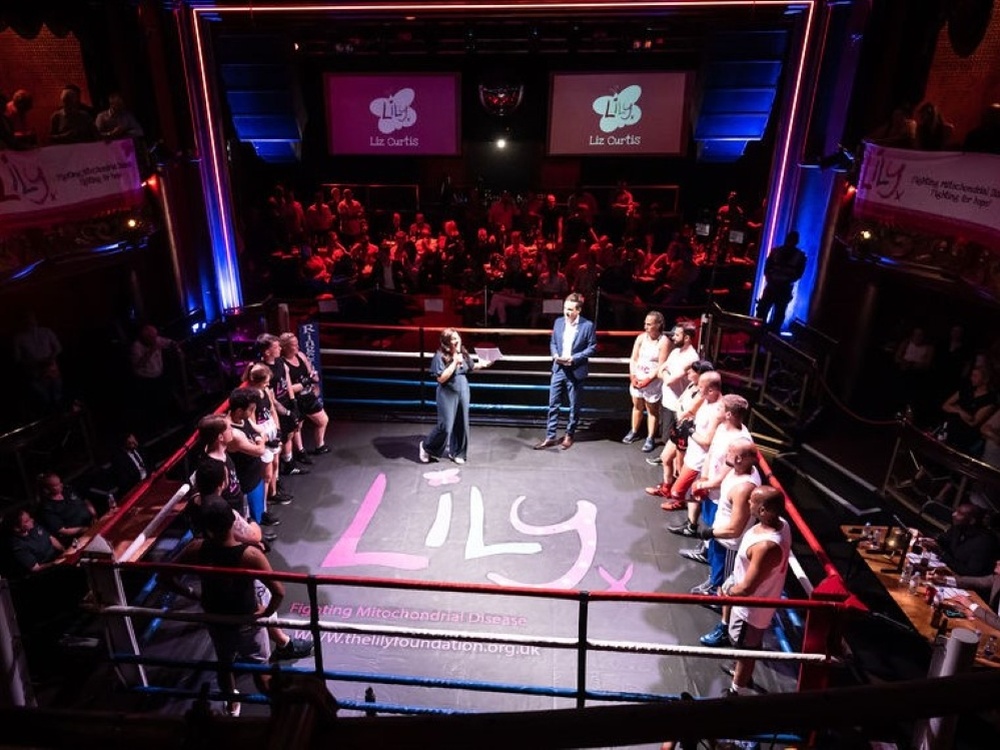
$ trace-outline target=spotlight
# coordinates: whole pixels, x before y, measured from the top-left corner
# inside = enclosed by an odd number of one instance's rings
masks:
[[[507,141],[504,137],[500,137],[495,141],[495,145],[497,149],[501,150],[505,149],[507,145]]]
[[[859,239],[863,241],[869,241],[873,235],[871,231],[867,229],[864,229],[859,232]]]
[[[138,221],[133,218],[129,218],[126,222],[126,226],[130,229],[135,229],[138,225]]]

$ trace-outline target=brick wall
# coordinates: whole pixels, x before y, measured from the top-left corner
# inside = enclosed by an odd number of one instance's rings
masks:
[[[29,120],[44,145],[49,131],[51,114],[61,106],[59,98],[64,85],[71,82],[80,86],[84,103],[91,103],[79,42],[71,33],[60,39],[53,35],[44,25],[35,39],[23,39],[10,29],[0,32],[0,89],[10,97],[16,89],[24,88],[31,92],[34,100],[34,106],[29,115]]]
[[[925,99],[939,105],[946,120],[954,124],[956,140],[961,143],[968,131],[978,125],[983,108],[993,102],[1000,102],[1000,8],[994,7],[990,26],[985,37],[973,54],[966,58],[960,58],[951,47],[945,26],[939,34],[935,54],[926,88]]]

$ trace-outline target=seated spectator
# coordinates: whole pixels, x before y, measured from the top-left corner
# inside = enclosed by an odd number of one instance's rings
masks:
[[[547,321],[546,327],[550,327],[552,322],[561,313],[553,313],[547,314],[543,312],[544,300],[564,300],[570,291],[567,278],[559,269],[558,256],[554,254],[545,255],[546,270],[538,276],[534,289],[534,298],[531,316],[531,327],[539,327],[543,320]]]
[[[425,214],[421,212],[417,212],[415,215],[414,220],[410,225],[409,230],[409,236],[415,240],[420,238],[427,232],[431,232],[432,230],[431,224],[425,219]]]
[[[504,272],[498,283],[498,289],[491,294],[488,309],[488,315],[491,319],[495,319],[500,326],[507,325],[510,310],[520,308],[525,300],[525,296],[529,289],[529,282],[521,267],[521,256],[515,253],[506,258]]]
[[[1000,154],[1000,102],[993,102],[985,108],[979,125],[971,130],[967,135],[963,145],[963,150],[972,152]]]
[[[125,435],[124,440],[114,450],[111,457],[111,470],[115,487],[115,491],[119,497],[123,497],[134,487],[147,478],[151,469],[146,459],[139,450],[139,442],[134,433],[130,432]]]
[[[111,139],[124,138],[142,138],[144,134],[143,128],[136,118],[126,107],[122,95],[118,92],[112,92],[109,96],[109,107],[97,115],[95,119],[95,126],[102,137]]]
[[[509,237],[520,214],[520,210],[509,191],[504,190],[498,199],[490,205],[487,215],[487,222],[492,232],[499,238]]]
[[[320,294],[327,290],[331,280],[330,269],[327,260],[328,252],[324,247],[322,250],[318,249],[312,252],[305,253],[301,267],[302,276],[309,294]]]
[[[981,455],[984,446],[980,430],[982,426],[997,408],[997,394],[992,388],[988,371],[984,366],[978,365],[971,369],[968,379],[941,407],[945,420],[935,431],[936,436],[941,440],[957,450],[974,457]]]
[[[958,609],[971,619],[976,619],[996,629],[1000,629],[1000,560],[993,568],[992,574],[979,576],[946,576],[938,574],[934,575],[935,580],[946,586],[956,587],[975,590],[988,604],[987,609],[972,602],[970,597],[963,595],[948,600],[948,605]]]
[[[37,572],[52,566],[66,550],[60,541],[41,525],[37,524],[31,513],[25,509],[10,511],[4,520],[5,540],[13,567],[13,575],[24,575]]]
[[[92,503],[82,498],[72,489],[64,485],[59,475],[54,472],[45,472],[38,477],[39,513],[44,526],[66,546],[85,534],[98,515]]]
[[[9,127],[9,131],[13,140],[13,148],[30,148],[38,145],[37,134],[28,121],[27,115],[33,106],[33,97],[26,89],[18,89],[8,101],[3,102],[4,106],[3,117]]]
[[[62,91],[60,96],[61,108],[56,110],[51,116],[49,141],[56,144],[78,143],[98,140],[99,135],[92,119],[81,106],[79,91],[67,86]]]
[[[926,150],[943,150],[949,147],[953,136],[954,128],[952,124],[945,121],[937,105],[930,102],[926,102],[917,109],[916,116],[915,140],[917,149]]]
[[[983,509],[970,503],[962,503],[956,507],[952,514],[952,525],[936,537],[923,539],[924,547],[937,553],[941,560],[956,574],[962,576],[981,576],[989,574],[1000,555],[997,537],[993,531],[985,526],[985,513]]]
[[[867,135],[864,140],[881,146],[897,148],[914,148],[916,140],[916,123],[913,117],[912,105],[902,104],[894,108],[888,121],[878,127]]]
[[[9,122],[6,117],[0,117],[0,150],[7,149],[16,149],[19,147],[14,137],[13,131]],[[0,91],[0,109],[6,109],[9,102],[6,92]]]

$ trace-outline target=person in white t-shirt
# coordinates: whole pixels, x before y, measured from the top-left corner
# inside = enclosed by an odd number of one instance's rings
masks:
[[[671,426],[679,413],[679,401],[688,384],[686,374],[687,368],[699,359],[697,351],[693,344],[698,329],[689,322],[677,324],[671,333],[671,348],[658,373],[663,388],[661,422],[664,438],[666,440]]]

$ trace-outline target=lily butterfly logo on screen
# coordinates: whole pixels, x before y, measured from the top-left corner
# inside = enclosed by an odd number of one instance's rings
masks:
[[[593,110],[600,116],[599,127],[604,133],[611,133],[618,129],[634,125],[641,119],[642,112],[637,103],[642,93],[640,85],[630,85],[621,90],[610,95],[598,97],[593,103]]]
[[[415,96],[414,90],[410,88],[404,88],[389,96],[377,98],[371,101],[369,106],[370,112],[378,118],[378,130],[384,134],[390,134],[404,128],[413,126],[417,120],[417,112],[412,106]]]

